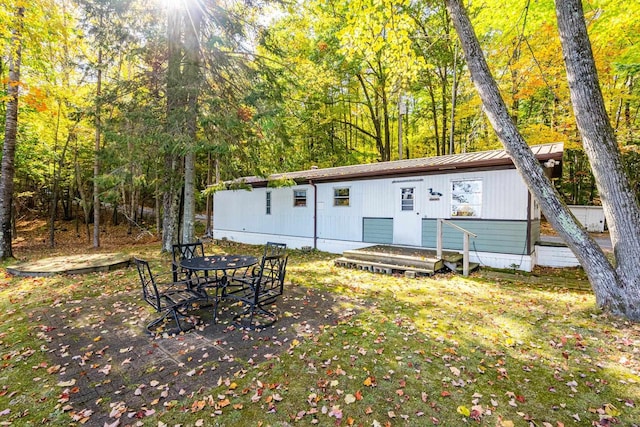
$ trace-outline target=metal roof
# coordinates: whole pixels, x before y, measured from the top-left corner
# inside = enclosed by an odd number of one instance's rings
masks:
[[[255,187],[266,186],[270,181],[291,179],[298,183],[352,180],[390,176],[405,176],[409,175],[443,173],[454,170],[498,168],[515,168],[514,164],[504,149],[487,151],[402,160],[326,168],[319,168],[300,171],[272,174],[267,177],[251,176],[237,179],[229,182],[249,184]],[[551,159],[562,161],[563,143],[551,143],[529,147],[539,161],[545,161]]]

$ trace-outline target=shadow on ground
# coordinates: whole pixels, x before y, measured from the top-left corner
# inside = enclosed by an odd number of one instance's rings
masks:
[[[79,420],[89,416],[91,425],[108,425],[120,419],[119,425],[135,424],[137,420],[175,405],[181,400],[210,390],[230,379],[246,375],[256,365],[276,357],[290,349],[293,342],[318,334],[324,327],[335,324],[354,313],[353,301],[339,300],[336,296],[289,284],[286,294],[275,303],[280,318],[273,326],[259,331],[250,331],[237,328],[232,323],[234,307],[224,307],[218,324],[211,324],[212,311],[204,308],[194,313],[205,322],[188,333],[172,336],[149,336],[143,327],[154,315],[149,306],[129,295],[107,295],[90,299],[70,301],[57,301],[49,307],[34,314],[39,324],[39,336],[45,340],[53,363],[47,370],[59,376],[57,385],[59,392],[57,398],[63,409]]]

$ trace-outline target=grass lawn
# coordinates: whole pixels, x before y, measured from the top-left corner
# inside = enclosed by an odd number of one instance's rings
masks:
[[[148,337],[143,334],[144,325],[154,314],[141,300],[135,268],[73,277],[19,278],[0,273],[0,425],[91,425],[276,426],[293,425],[388,426],[465,425],[510,426],[640,426],[640,326],[597,312],[589,286],[579,270],[551,271],[519,275],[508,272],[481,271],[468,278],[452,275],[410,279],[333,267],[333,254],[291,252],[286,286],[291,294],[333,296],[331,307],[314,310],[314,329],[307,327],[311,316],[280,310],[283,320],[264,333],[239,332],[237,342],[207,338],[207,331],[233,330],[230,324],[208,325],[206,330],[189,332],[183,337]],[[188,342],[196,337],[204,337],[185,361],[195,365],[186,372],[177,360],[175,367],[161,368],[155,352],[136,352],[127,340],[154,347],[166,341]],[[159,243],[132,246],[125,251],[150,259],[155,266],[169,267],[169,257],[158,253]],[[90,409],[77,403],[78,395],[89,392],[83,384],[90,384],[97,389],[123,382],[111,395],[97,395]],[[207,243],[206,252],[259,252],[261,248],[248,246],[218,247]],[[111,332],[108,320],[118,316],[120,346],[103,344]],[[150,366],[144,373],[121,369],[138,357]],[[74,319],[73,327],[53,330],[46,319]],[[251,342],[255,357],[233,352],[244,342]],[[199,385],[192,390],[173,385],[179,379]],[[300,298],[300,305],[314,304],[313,297]],[[143,405],[130,403],[148,394],[148,401]],[[80,376],[92,377],[82,384]],[[232,370],[226,361],[234,359]]]

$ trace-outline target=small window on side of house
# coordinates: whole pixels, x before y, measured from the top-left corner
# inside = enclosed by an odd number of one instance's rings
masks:
[[[294,201],[294,207],[303,207],[307,206],[307,201],[306,190],[295,190],[293,191]]]
[[[334,188],[334,206],[349,206],[350,204],[350,190],[351,189],[347,188],[342,187],[344,188]]]
[[[266,215],[271,215],[271,191],[267,191],[266,194]]]

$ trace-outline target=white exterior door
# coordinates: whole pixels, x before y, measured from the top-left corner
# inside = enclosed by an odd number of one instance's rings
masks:
[[[422,242],[422,210],[424,206],[424,185],[422,180],[407,180],[394,183],[395,187],[394,191],[395,195],[394,197],[395,211],[393,227],[393,244],[415,246],[421,246]]]

